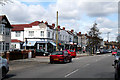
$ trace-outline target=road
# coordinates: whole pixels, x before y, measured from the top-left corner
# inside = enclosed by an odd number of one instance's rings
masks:
[[[114,69],[112,65],[113,61],[113,56],[110,54],[106,54],[102,55],[89,56],[83,57],[78,57],[73,59],[73,62],[64,64],[60,63],[53,64],[47,63],[41,63],[37,62],[32,63],[32,61],[30,64],[34,64],[33,66],[22,68],[24,69],[15,69],[8,72],[10,73],[8,73],[6,78],[4,79],[15,78],[114,78]],[[27,66],[29,66],[29,62],[28,64],[27,62]]]

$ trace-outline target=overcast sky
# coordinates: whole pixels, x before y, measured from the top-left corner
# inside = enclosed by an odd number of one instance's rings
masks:
[[[1,6],[2,13],[0,14],[6,14],[11,24],[17,24],[30,23],[36,21],[47,21],[49,24],[56,23],[56,11],[58,11],[59,15],[59,24],[61,27],[65,27],[69,30],[74,29],[74,31],[78,32],[87,33],[92,26],[95,21],[98,25],[97,26],[102,33],[101,36],[104,40],[107,40],[107,32],[110,32],[110,41],[115,41],[118,31],[118,4],[117,0],[97,0],[96,2],[91,0],[84,0],[86,1],[78,0],[12,0],[13,2],[14,3],[9,3],[3,6]]]

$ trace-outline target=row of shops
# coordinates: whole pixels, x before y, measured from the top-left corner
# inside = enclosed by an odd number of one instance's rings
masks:
[[[55,41],[49,40],[48,39],[40,40],[39,38],[38,40],[35,39],[34,41],[33,39],[26,39],[26,42],[25,43],[22,43],[21,47],[24,49],[43,49],[44,51],[47,51],[47,52],[53,52],[53,51],[56,51],[56,42]],[[70,43],[58,42],[58,45],[57,45],[59,50],[67,50],[67,49],[74,49],[77,50],[77,44],[76,45],[75,44],[69,44]],[[39,41],[38,41],[39,40]]]

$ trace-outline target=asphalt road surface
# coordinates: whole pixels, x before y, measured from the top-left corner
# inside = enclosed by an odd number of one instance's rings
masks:
[[[112,65],[113,61],[113,57],[110,52],[110,54],[106,54],[100,55],[91,56],[81,57],[73,58],[73,62],[64,64],[60,63],[51,64],[49,63],[30,62],[30,64],[28,61],[27,65],[28,67],[25,66],[25,68],[19,69],[10,70],[5,79],[14,78],[114,78],[114,69]],[[33,66],[28,66],[32,64],[33,64]],[[23,64],[19,65],[19,66],[23,66],[21,65]]]

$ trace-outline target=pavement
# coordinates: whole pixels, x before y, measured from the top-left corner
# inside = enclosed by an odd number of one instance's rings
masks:
[[[49,56],[36,56],[36,58],[20,59],[16,60],[12,60],[9,62],[10,68],[10,70],[15,70],[19,69],[17,70],[27,68],[29,67],[32,67],[36,64],[41,64],[39,63],[47,64],[45,63],[49,64],[50,60],[49,62]],[[87,53],[83,53],[81,54],[77,54],[77,57],[81,57],[88,56],[88,54]],[[75,59],[74,57],[73,59]],[[21,67],[21,65],[22,65],[22,66]],[[29,66],[28,67],[28,65],[29,65]]]
[[[7,75],[6,79],[13,78],[11,79],[17,78],[110,78],[107,80],[111,80],[109,79],[114,78],[114,69],[112,65],[113,61],[113,57],[110,52],[110,54],[106,54],[100,55],[91,56],[81,57],[73,58],[73,61],[70,63],[63,64],[59,63],[59,64],[57,63],[53,64],[45,63],[41,63],[38,61],[24,61],[26,60],[22,61],[23,60],[19,61],[18,60],[12,61],[14,63],[10,63],[10,67],[12,67],[14,65],[15,68],[15,64],[19,64],[16,67],[16,69],[10,70],[8,74]],[[48,59],[48,57],[38,57],[35,59]],[[107,79],[103,79],[105,80]]]
[[[13,62],[23,61],[24,62],[29,61],[33,61],[31,62],[36,61],[43,63],[45,62],[49,62],[49,56],[36,56],[36,58],[32,58],[22,59],[14,60],[10,61],[10,63]],[[80,54],[79,55],[78,52],[76,57],[78,57],[89,56],[88,53],[84,53]]]

